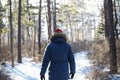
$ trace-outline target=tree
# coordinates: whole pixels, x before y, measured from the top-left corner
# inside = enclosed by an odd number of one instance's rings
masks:
[[[109,33],[107,32],[109,32],[108,29],[108,6],[107,1],[109,0],[104,0],[104,11],[105,23],[105,37],[108,42]]]
[[[5,25],[3,23],[3,19],[2,21],[3,15],[4,10],[2,6],[1,1],[0,2],[0,55],[3,55],[3,53],[1,53],[1,47],[2,49],[1,43],[1,39],[2,29],[3,29]],[[1,59],[3,56],[0,56]]]
[[[105,27],[104,20],[104,12],[103,8],[101,8],[100,13],[101,19],[99,24],[97,28],[96,38],[99,39],[103,38],[101,39],[103,39],[105,35],[104,36],[105,30],[104,32]]]
[[[58,16],[57,20],[58,18],[58,23],[60,23],[59,26],[60,27],[64,26],[64,24],[66,24],[65,27],[66,26],[67,31],[69,28],[70,31],[68,35],[71,37],[69,37],[70,39],[68,40],[73,41],[74,41],[76,37],[75,38],[74,32],[75,34],[75,26],[76,24],[75,19],[77,15],[79,12],[75,9],[74,4],[70,4],[68,5],[66,4],[61,6],[59,11],[61,11],[61,13],[59,12]],[[64,23],[63,25],[62,23],[63,23]],[[74,27],[74,31],[73,29]]]
[[[53,11],[53,32],[55,30],[57,26],[56,25],[56,0],[54,0],[54,4]]]
[[[51,34],[52,36],[51,24],[51,9],[50,4],[50,0],[47,0],[47,4],[48,14],[48,39],[50,39]]]
[[[110,59],[110,73],[117,73],[117,62],[116,49],[115,38],[114,27],[113,14],[113,9],[112,0],[104,0],[104,4],[105,18],[105,27],[108,27],[105,29],[108,29],[104,32],[108,31],[107,34],[108,41],[109,45],[109,49]]]
[[[14,66],[14,61],[13,48],[13,31],[12,18],[12,4],[11,0],[10,1],[10,18],[9,16],[10,20],[9,18],[10,24],[10,40],[11,50],[10,48],[11,54],[12,66],[13,68]]]
[[[38,53],[41,53],[41,13],[42,7],[41,3],[42,5],[42,0],[40,0],[39,7],[39,22],[38,35]]]
[[[21,0],[19,0],[19,4],[18,11],[19,9],[18,14],[18,63],[22,63],[21,54]]]
[[[109,14],[108,13],[108,18],[109,26],[108,24],[109,28],[109,41],[110,53],[109,51],[110,55],[110,72],[113,73],[117,73],[117,61],[116,50],[115,37],[114,29],[114,25],[113,21],[114,23],[113,16],[113,9],[112,0],[108,0],[108,8],[109,6],[108,10]]]
[[[113,4],[114,2],[114,17],[115,15],[114,20],[114,27],[116,39],[118,39],[118,33],[117,26],[118,22],[117,13],[116,7],[117,9],[116,4],[116,0],[114,0]]]

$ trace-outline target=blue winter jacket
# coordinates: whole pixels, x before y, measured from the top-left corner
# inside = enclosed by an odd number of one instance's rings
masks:
[[[41,70],[40,74],[41,76],[45,75],[45,73],[49,63],[50,63],[49,70],[49,80],[68,80],[69,78],[69,73],[75,73],[75,62],[74,58],[70,45],[67,43],[66,42],[65,38],[64,38],[60,36],[56,36],[58,37],[54,37],[51,41],[51,43],[47,46],[44,56]]]

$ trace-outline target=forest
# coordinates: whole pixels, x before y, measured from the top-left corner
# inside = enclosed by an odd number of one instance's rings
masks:
[[[39,62],[39,67],[42,60],[45,49],[47,45],[50,41],[51,36],[53,35],[56,28],[59,28],[63,30],[67,37],[67,42],[71,45],[73,53],[76,55],[76,53],[82,53],[80,52],[85,51],[88,53],[87,56],[90,61],[92,65],[92,71],[89,72],[89,76],[87,73],[84,80],[120,80],[120,46],[120,0],[0,0],[0,65],[0,80],[9,80],[8,77],[7,73],[4,73],[7,65],[9,64],[12,68],[14,68],[19,64],[23,64],[24,62],[24,58],[32,58],[32,61],[36,63],[37,65]],[[18,79],[21,80],[39,80],[37,79]],[[72,80],[82,80],[76,78]],[[12,80],[19,80],[17,79],[9,79]]]

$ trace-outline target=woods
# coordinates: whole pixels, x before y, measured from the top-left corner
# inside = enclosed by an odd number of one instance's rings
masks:
[[[65,33],[67,36],[69,44],[70,42],[74,47],[73,47],[76,51],[76,47],[83,43],[88,44],[89,48],[89,49],[93,48],[93,51],[89,50],[87,51],[91,51],[91,54],[94,53],[94,55],[100,54],[99,49],[97,53],[95,48],[96,44],[100,45],[96,42],[104,41],[106,41],[100,44],[106,46],[105,49],[105,55],[101,50],[101,54],[102,54],[108,58],[107,62],[109,65],[110,73],[113,74],[118,73],[120,68],[119,57],[119,53],[120,53],[119,49],[120,33],[120,1],[118,0],[104,0],[96,1],[96,3],[92,2],[93,7],[92,8],[89,0],[83,1],[85,0],[73,0],[65,1],[67,0],[62,1],[52,0],[36,0],[35,4],[32,0],[6,0],[4,1],[0,0],[0,62],[10,61],[13,68],[16,60],[18,63],[22,63],[22,58],[25,57],[30,57],[34,58],[35,61],[41,61],[44,51],[46,46],[50,41],[51,36],[54,34],[54,30],[57,28],[61,28]],[[96,57],[98,58],[102,59],[100,55]],[[77,44],[74,46],[74,43],[79,43]],[[80,50],[78,46],[78,52]],[[94,46],[89,46],[90,45],[94,45]],[[86,44],[85,47],[86,49]]]

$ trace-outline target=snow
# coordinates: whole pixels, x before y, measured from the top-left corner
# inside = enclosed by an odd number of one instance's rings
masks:
[[[32,59],[24,58],[23,59],[23,63],[21,64],[15,64],[17,65],[13,68],[10,66],[9,65],[6,69],[12,73],[11,79],[12,78],[14,78],[14,80],[39,80],[39,76],[40,78],[39,73],[41,64],[39,63],[32,62]]]
[[[4,68],[11,73],[9,73],[11,76],[12,80],[40,80],[40,75],[39,75],[40,73],[41,63],[36,63],[32,61],[32,58],[23,58],[23,62],[22,64],[16,63],[15,62],[15,67],[13,68],[9,65],[11,64],[7,64],[5,68],[4,66]],[[85,51],[81,51],[83,52],[77,53],[73,56],[75,56],[76,68],[76,73],[73,80],[90,80],[86,78],[86,74],[87,76],[90,72],[91,74],[92,68],[92,63],[91,65],[90,61],[87,56],[88,53]],[[120,80],[120,78],[118,79],[119,75],[111,75],[110,77],[113,79],[111,80]],[[48,77],[48,69],[45,75],[46,80],[49,80],[47,79]]]
[[[111,80],[120,80],[120,74],[112,74],[109,76]]]
[[[87,55],[88,53],[85,51],[84,51],[80,53],[77,53],[73,56],[75,56],[76,68],[76,72],[75,76],[73,80],[88,80],[84,77],[91,72],[92,68],[92,64],[90,64],[90,60],[88,60]]]

